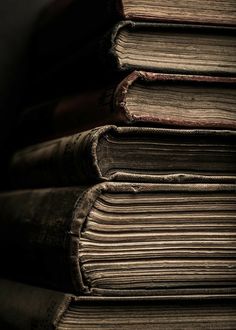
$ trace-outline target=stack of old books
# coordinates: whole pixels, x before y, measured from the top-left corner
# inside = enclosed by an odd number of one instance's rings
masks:
[[[25,145],[13,155],[10,166],[13,191],[0,194],[0,253],[1,261],[0,318],[3,326],[14,329],[144,329],[235,329],[236,323],[236,224],[236,94],[235,90],[236,76],[236,9],[234,0],[165,1],[147,0],[100,1],[94,4],[71,0],[54,2],[43,15],[34,40],[34,79],[32,83],[31,100],[48,100],[23,111],[19,125],[19,145]]]

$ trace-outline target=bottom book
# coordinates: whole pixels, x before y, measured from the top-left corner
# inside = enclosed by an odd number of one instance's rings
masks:
[[[236,295],[232,294],[224,295],[194,295],[190,297],[180,296],[159,297],[114,297],[110,298],[96,297],[79,297],[59,292],[1,279],[0,282],[0,325],[1,329],[17,329],[21,330],[34,329],[59,329],[117,329],[118,327],[122,329],[143,329],[146,327],[153,329],[235,329],[236,321]]]

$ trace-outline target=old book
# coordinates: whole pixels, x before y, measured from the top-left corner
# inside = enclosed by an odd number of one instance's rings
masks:
[[[65,54],[66,50],[75,47],[76,43],[83,43],[97,35],[119,20],[124,20],[128,19],[146,21],[208,24],[236,26],[235,0],[223,0],[219,1],[209,0],[208,1],[202,0],[194,1],[184,0],[170,0],[166,1],[156,0],[101,0],[91,4],[89,1],[57,0],[50,3],[41,14],[33,40],[34,44],[34,51],[39,59],[43,57],[50,57],[52,63],[55,56],[58,58]]]
[[[16,152],[11,159],[11,167],[10,172],[12,185],[16,187],[42,187],[75,185],[92,182],[97,182],[110,180],[121,181],[152,182],[220,182],[235,182],[236,174],[235,154],[236,150],[236,132],[227,130],[175,129],[169,129],[142,127],[128,127],[102,126],[80,133],[30,146]]]
[[[22,144],[29,144],[29,136],[31,143],[74,133],[93,128],[97,126],[112,124],[121,125],[135,125],[210,128],[225,129],[236,129],[236,78],[164,74],[139,71],[134,71],[122,80],[106,86],[80,92],[73,96],[63,98],[31,107],[23,112],[21,116],[17,135],[22,138]]]
[[[91,75],[95,84],[107,83],[116,77],[120,77],[133,70],[141,70],[167,73],[212,75],[221,76],[236,76],[236,27],[224,27],[195,25],[173,24],[126,21],[122,21],[103,35],[87,40],[85,45],[77,41],[70,47],[65,46],[65,51],[59,51],[60,58],[56,55],[52,55],[52,61],[47,57],[36,60],[34,67],[30,93],[31,103],[41,98],[45,99],[50,95],[57,96],[71,91],[76,87],[83,88],[91,83]]]
[[[211,329],[217,329],[224,330],[235,329],[236,317],[236,295],[229,295],[223,296],[215,295],[211,296],[205,295],[195,296],[187,299],[183,296],[177,300],[173,297],[166,298],[158,297],[152,299],[145,297],[125,298],[115,297],[111,298],[95,297],[78,297],[68,294],[0,279],[0,325],[2,329],[26,330],[30,330],[34,329],[43,330],[101,329],[117,329],[118,326],[122,329],[142,329],[146,326],[149,329],[164,329],[168,330],[197,329]]]
[[[69,24],[73,19],[75,24],[80,24],[78,17],[85,21],[84,13],[90,9],[89,14],[95,20],[97,25],[105,24],[97,18],[102,17],[104,22],[104,20],[108,21],[112,19],[130,19],[162,21],[167,21],[188,22],[209,23],[223,25],[236,25],[235,2],[232,0],[222,0],[218,2],[211,0],[206,1],[200,0],[198,2],[178,0],[169,0],[164,2],[160,0],[145,0],[145,2],[142,0],[100,0],[99,5],[97,3],[93,3],[93,10],[91,10],[91,3],[83,1],[79,2],[74,0],[57,0],[51,2],[45,9],[42,14],[39,24],[43,26],[54,23],[57,27],[60,21],[62,25],[65,21]]]
[[[16,191],[0,194],[0,242],[1,276],[12,278],[77,294],[111,296],[134,296],[212,294],[232,294],[236,292],[235,229],[236,207],[236,184],[145,184],[117,183],[107,182],[86,189],[82,187]]]
[[[82,47],[78,44],[75,51],[71,53],[69,48],[67,50],[65,63],[57,64],[54,69],[62,70],[63,66],[80,70],[82,70],[86,63],[86,71],[89,71],[89,65],[95,68],[100,60],[100,66],[107,67],[108,64],[115,69],[124,70],[139,68],[151,71],[165,71],[185,72],[189,73],[193,72],[231,75],[236,73],[235,62],[235,56],[236,52],[235,48],[236,40],[234,27],[224,27],[196,25],[173,24],[127,21],[121,21],[103,36],[87,41],[86,46]]]

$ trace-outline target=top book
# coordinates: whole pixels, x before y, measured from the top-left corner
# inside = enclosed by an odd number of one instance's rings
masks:
[[[65,18],[74,15],[78,15],[84,18],[84,20],[90,19],[90,17],[96,17],[100,24],[105,23],[100,20],[100,16],[105,17],[106,21],[126,19],[137,20],[142,20],[166,22],[197,23],[204,24],[236,25],[236,5],[235,0],[178,0],[108,0],[102,0],[92,3],[89,1],[63,0],[54,0],[46,9],[43,14],[43,18],[44,22],[48,22],[51,18],[58,17],[62,14]]]

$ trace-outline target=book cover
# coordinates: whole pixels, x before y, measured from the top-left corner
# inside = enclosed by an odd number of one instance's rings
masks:
[[[235,184],[144,184],[107,182],[89,188],[83,187],[14,191],[0,195],[1,220],[0,225],[0,238],[1,276],[77,294],[108,296],[156,296],[210,294],[235,294],[235,225],[236,205]]]
[[[114,82],[103,87],[99,85],[78,92],[74,95],[43,103],[30,107],[21,113],[17,133],[19,144],[25,145],[79,132],[99,126],[111,124],[115,125],[138,126],[136,125],[182,128],[186,127],[195,128],[236,129],[236,78],[167,74],[139,71],[134,71],[121,80]]]
[[[92,75],[94,83],[107,83],[116,77],[121,77],[134,70],[142,70],[166,73],[190,74],[224,76],[235,76],[236,40],[234,27],[223,27],[204,25],[173,24],[130,21],[121,21],[105,34],[87,40],[87,43],[82,45],[77,41],[70,47],[65,47],[65,55],[58,59],[54,55],[51,63],[46,59],[37,61],[32,80],[32,93],[37,94],[37,90],[44,94],[57,92],[62,93],[74,86],[87,86]]]
[[[236,172],[235,158],[236,146],[236,132],[228,130],[178,129],[151,128],[147,127],[119,127],[112,125],[98,127],[87,131],[57,139],[29,146],[13,154],[10,165],[10,172],[12,187],[33,187],[70,186],[105,181],[160,182],[235,182]]]
[[[84,1],[63,0],[51,2],[40,15],[33,38],[33,46],[34,54],[39,59],[43,57],[50,57],[52,61],[55,56],[58,58],[65,54],[65,49],[73,47],[76,42],[83,43],[108,29],[113,24],[121,20],[129,20],[179,23],[208,24],[224,26],[236,26],[235,4],[234,0],[224,0],[217,2],[211,0],[207,1],[201,0],[196,2],[179,0],[164,2],[160,0],[146,0],[145,3],[141,0],[102,0],[92,3]]]
[[[235,294],[231,295],[200,295],[186,298],[185,296],[177,297],[126,297],[90,297],[76,296],[46,289],[0,279],[0,326],[4,329],[27,330],[37,329],[40,330],[56,330],[89,329],[87,328],[100,329],[106,328],[113,329],[117,329],[117,325],[123,329],[140,329],[146,326],[150,329],[162,328],[179,330],[187,327],[197,329],[204,328],[207,322],[208,327],[224,329],[233,329],[236,321],[235,316]]]

